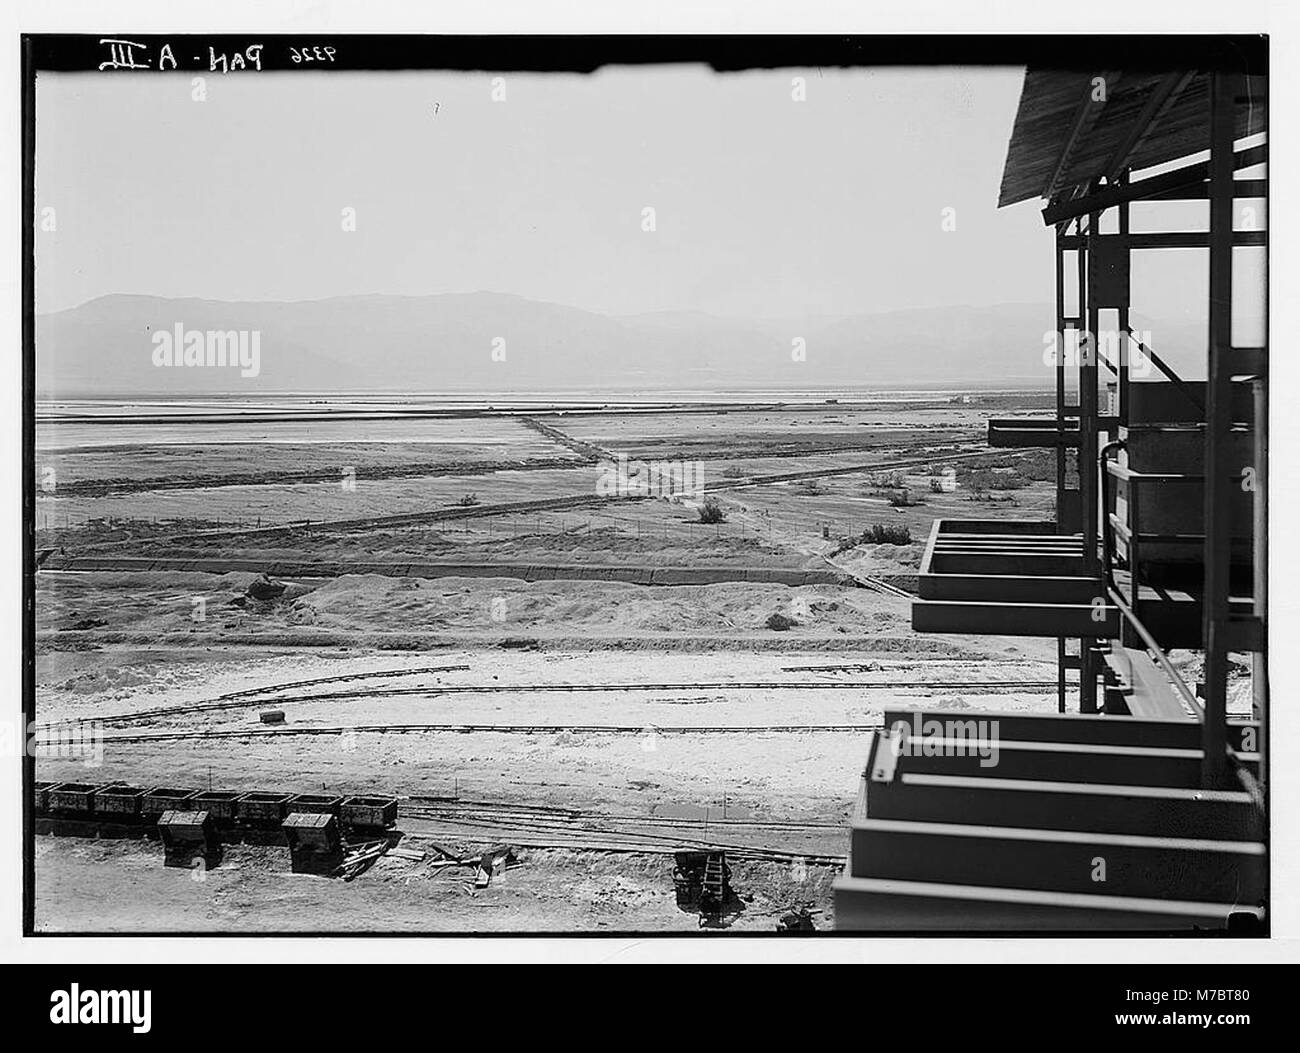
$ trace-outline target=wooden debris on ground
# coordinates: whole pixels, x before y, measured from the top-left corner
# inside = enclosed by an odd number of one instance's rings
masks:
[[[366,871],[382,856],[389,851],[389,842],[385,839],[348,847],[343,861],[335,871],[333,876],[340,877],[349,882]]]

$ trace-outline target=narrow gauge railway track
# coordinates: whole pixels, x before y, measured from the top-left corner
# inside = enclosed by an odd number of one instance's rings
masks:
[[[570,826],[584,822],[632,824],[647,827],[699,827],[707,821],[709,826],[818,832],[827,830],[842,832],[845,828],[845,821],[766,820],[713,814],[689,817],[654,814],[634,815],[557,807],[499,804],[414,795],[400,800],[399,813],[428,817],[434,814],[448,818],[460,818],[507,822],[553,822]]]
[[[102,724],[120,726],[167,717],[256,706],[314,702],[330,702],[377,698],[463,694],[529,694],[586,692],[689,693],[744,690],[943,690],[960,689],[964,691],[1055,690],[1058,681],[991,680],[987,681],[927,681],[903,680],[868,682],[815,681],[710,682],[663,684],[627,683],[599,684],[483,685],[441,685],[421,687],[370,689],[299,695],[279,695],[276,688],[267,688],[265,695],[254,691],[222,696],[214,701],[155,708],[124,714],[96,715],[95,721]],[[84,718],[64,718],[39,725],[37,730],[85,724]]]
[[[723,850],[733,857],[778,862],[796,862],[835,865],[843,863],[842,855],[722,841],[702,834],[703,820],[684,819],[662,823],[647,822],[647,817],[627,818],[591,813],[558,813],[552,816],[531,812],[519,813],[469,814],[403,803],[398,810],[410,833],[425,836],[475,837],[482,840],[503,840],[522,846],[634,852],[666,853],[687,849]],[[746,828],[767,832],[775,827],[738,820],[709,820],[708,828],[726,832],[728,838],[742,837]],[[783,828],[787,834],[798,831],[825,837],[829,824],[786,824]],[[411,819],[427,828],[411,827]],[[844,828],[837,824],[834,828],[841,836]],[[664,832],[673,827],[680,833]]]
[[[522,734],[551,734],[562,733],[614,735],[677,734],[684,735],[826,733],[855,733],[881,730],[883,724],[808,724],[701,726],[687,725],[589,725],[567,724],[546,725],[508,724],[387,724],[284,727],[263,727],[186,731],[156,731],[106,735],[101,738],[105,744],[141,743],[163,741],[264,739],[277,737],[334,736],[349,734],[463,734],[486,733]],[[58,740],[37,737],[37,748],[58,746]]]
[[[893,585],[878,578],[849,571],[845,571],[841,568],[835,567],[842,572],[846,573],[862,586],[882,594],[909,599],[913,598],[913,594],[906,590]]]
[[[950,665],[967,666],[975,663],[972,659],[943,659],[898,660],[882,659],[867,662],[784,666],[780,667],[782,672],[898,672],[908,669],[928,669]],[[1016,667],[1035,666],[1054,669],[1054,662],[1045,662],[1034,659],[983,659],[978,664]]]
[[[283,683],[267,687],[253,688],[221,694],[216,700],[221,701],[242,698],[290,689],[328,683],[335,683],[360,680],[381,679],[448,672],[467,671],[471,668],[468,664],[448,665],[336,675]]]

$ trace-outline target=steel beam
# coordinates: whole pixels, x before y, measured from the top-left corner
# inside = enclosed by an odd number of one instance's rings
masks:
[[[1195,71],[1168,73],[1155,88],[1107,163],[1104,175],[1112,181],[1129,166],[1129,160],[1144,142],[1150,132],[1173,106],[1178,98],[1195,76]]]
[[[1068,168],[1078,142],[1086,137],[1106,107],[1111,93],[1120,81],[1121,75],[1120,71],[1104,71],[1094,76],[1089,76],[1069,131],[1061,149],[1056,166],[1045,190],[1043,196],[1049,198],[1055,194]],[[1095,96],[1095,82],[1099,77],[1102,81],[1102,97],[1099,101]]]
[[[1178,248],[1207,248],[1211,245],[1209,232],[1178,231],[1174,232],[1142,232],[1129,234],[1124,238],[1130,250]],[[1234,231],[1231,236],[1232,244],[1239,247],[1258,247],[1267,244],[1265,231]],[[1065,249],[1076,249],[1087,240],[1077,235],[1064,235],[1062,239]],[[1117,238],[1121,235],[1105,235],[1111,238]]]
[[[1214,73],[1210,85],[1210,224],[1207,412],[1204,497],[1205,544],[1202,636],[1205,652],[1202,786],[1210,788],[1226,786],[1230,780],[1225,734],[1228,667],[1229,577],[1231,558],[1232,507],[1228,490],[1233,466],[1229,464],[1232,399],[1233,192],[1235,100],[1241,89],[1239,75]]]
[[[1044,224],[1049,226],[1096,212],[1100,212],[1125,202],[1145,200],[1157,194],[1203,181],[1210,176],[1210,162],[1200,162],[1177,170],[1130,183],[1125,186],[1107,186],[1075,199],[1050,204],[1042,210]],[[1256,146],[1231,155],[1232,171],[1267,162],[1267,146]]]

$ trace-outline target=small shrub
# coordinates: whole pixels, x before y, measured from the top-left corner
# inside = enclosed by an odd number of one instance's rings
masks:
[[[970,470],[966,475],[965,483],[968,487],[977,491],[1002,491],[1020,489],[1026,486],[1030,480],[1025,479],[1017,471],[1006,472],[983,468]]]
[[[898,470],[889,474],[870,476],[867,481],[869,486],[879,489],[901,489],[906,487],[906,475]]]
[[[716,524],[724,522],[726,518],[726,514],[717,498],[707,497],[697,511],[699,522],[706,524]]]
[[[774,613],[766,619],[766,627],[775,631],[785,631],[793,627],[797,624],[792,618],[780,613]]]
[[[861,535],[861,543],[905,545],[910,544],[912,540],[909,527],[905,525],[889,524],[873,524]]]
[[[722,471],[721,475],[726,478],[740,478],[744,476],[744,471],[738,467],[730,466]]]
[[[458,505],[466,507],[474,506],[480,503],[476,493],[469,493],[462,496],[458,501]]]
[[[837,544],[832,555],[838,555],[864,544],[910,545],[912,541],[910,530],[906,525],[892,524],[874,524],[857,536],[842,538]]]

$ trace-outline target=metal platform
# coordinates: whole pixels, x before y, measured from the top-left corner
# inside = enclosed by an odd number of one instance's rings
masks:
[[[970,931],[974,929],[1041,929],[1199,931],[1260,925],[1267,882],[1263,816],[1250,792],[1200,788],[1199,724],[1193,720],[890,708],[873,742],[850,823],[850,850],[844,873],[835,883],[836,928],[870,931]],[[1234,745],[1247,745],[1251,726],[1234,726]],[[981,753],[997,758],[991,766],[980,764]],[[979,737],[956,733],[964,725]]]
[[[1060,535],[1051,521],[935,520],[923,557],[918,578],[918,599],[912,606],[912,625],[916,631],[1049,637],[1082,636],[1113,638],[1119,635],[1119,612],[1109,601],[1098,571],[1087,572],[1082,539],[1076,535]]]

